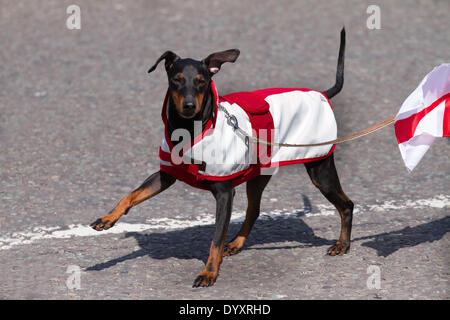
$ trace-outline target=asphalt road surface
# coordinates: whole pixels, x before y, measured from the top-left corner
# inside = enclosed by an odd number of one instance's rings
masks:
[[[179,182],[163,193],[131,210],[115,227],[105,232],[96,232],[87,226],[105,213],[158,168],[158,150],[162,134],[160,111],[167,84],[163,66],[149,76],[146,71],[164,51],[170,49],[183,57],[202,58],[215,51],[238,47],[242,52],[236,64],[226,64],[214,78],[220,94],[277,86],[328,89],[334,82],[340,30],[345,24],[347,35],[344,90],[332,100],[340,136],[351,134],[395,114],[403,101],[433,67],[449,60],[450,2],[446,0],[366,1],[175,1],[171,0],[133,1],[0,1],[0,299],[449,299],[450,235],[450,139],[438,139],[411,175],[402,163],[392,126],[355,141],[336,146],[336,164],[344,190],[356,205],[350,253],[341,257],[326,256],[326,250],[337,238],[340,226],[339,215],[311,183],[303,166],[287,166],[273,177],[263,196],[262,214],[241,254],[224,259],[216,285],[207,289],[190,287],[206,261],[214,225],[215,202],[210,194]],[[228,237],[232,237],[239,228],[246,206],[245,186],[238,186]],[[81,8],[81,30],[68,30],[66,7],[74,4]],[[374,4],[380,7],[381,29],[369,29],[367,7]]]

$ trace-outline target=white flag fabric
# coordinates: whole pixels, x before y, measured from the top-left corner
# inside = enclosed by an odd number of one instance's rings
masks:
[[[409,173],[415,168],[434,141],[436,137],[450,137],[450,63],[446,63],[434,68],[430,73],[426,75],[420,84],[403,103],[395,119],[395,132],[401,154]]]

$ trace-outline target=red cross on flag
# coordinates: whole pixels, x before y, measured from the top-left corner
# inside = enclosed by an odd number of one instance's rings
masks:
[[[450,63],[446,63],[434,68],[430,73],[426,75],[420,84],[409,96],[402,105],[395,119],[395,132],[401,154],[408,171],[411,172],[419,162],[434,141],[436,137],[450,137]]]

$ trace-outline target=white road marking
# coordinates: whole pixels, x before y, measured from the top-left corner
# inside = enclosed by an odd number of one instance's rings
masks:
[[[11,233],[0,237],[0,250],[5,250],[17,245],[23,245],[46,239],[62,239],[74,237],[101,236],[99,235],[117,234],[129,232],[140,232],[150,230],[164,230],[168,231],[172,230],[181,229],[204,225],[215,224],[214,214],[208,213],[197,214],[196,219],[188,219],[179,216],[174,218],[158,218],[148,219],[145,224],[134,224],[119,222],[112,228],[108,230],[99,232],[86,225],[70,225],[65,228],[56,226],[54,227],[36,227],[28,231]],[[378,204],[368,205],[362,206],[358,204],[355,208],[354,213],[389,211],[408,209],[423,209],[430,208],[445,209],[450,208],[450,195],[438,195],[433,198],[425,199],[401,201],[393,200],[385,201]],[[334,215],[338,213],[332,205],[325,205],[321,204],[314,207],[312,212],[307,209],[290,210],[288,209],[276,210],[269,212],[262,212],[259,219],[268,220],[286,219],[298,216],[313,217]],[[233,212],[231,223],[240,223],[244,221],[245,215],[244,211]]]

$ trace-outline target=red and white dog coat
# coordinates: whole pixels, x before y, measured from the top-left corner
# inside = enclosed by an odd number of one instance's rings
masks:
[[[326,158],[334,151],[335,145],[308,147],[269,147],[265,145],[249,142],[236,132],[232,125],[227,122],[227,114],[220,108],[225,108],[229,114],[237,118],[238,125],[248,136],[275,143],[310,144],[337,139],[337,127],[332,108],[326,96],[322,92],[301,88],[272,88],[246,92],[240,92],[218,97],[214,82],[210,83],[214,94],[215,108],[214,116],[202,130],[200,121],[198,133],[191,143],[189,138],[174,145],[168,135],[167,125],[168,113],[168,94],[167,92],[162,111],[162,117],[165,127],[159,154],[160,162],[160,170],[194,187],[206,189],[202,182],[231,180],[234,186],[238,185],[260,175],[262,170],[287,165],[314,161]],[[172,133],[174,140],[179,138],[177,130]],[[181,161],[182,155],[186,157],[195,161]]]

